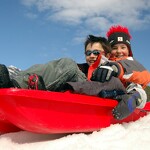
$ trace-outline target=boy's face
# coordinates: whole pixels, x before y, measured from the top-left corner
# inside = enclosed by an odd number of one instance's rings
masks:
[[[104,49],[103,48],[101,44],[97,42],[92,44],[90,43],[88,44],[85,51],[85,55],[86,61],[89,66],[93,65],[97,59],[97,57],[98,57],[100,53],[104,55],[105,55]]]
[[[122,59],[128,56],[129,56],[129,50],[126,44],[120,43],[119,44],[115,44],[112,48],[111,54],[111,58],[115,58]]]

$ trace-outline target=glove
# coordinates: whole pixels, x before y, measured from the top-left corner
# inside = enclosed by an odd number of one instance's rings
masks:
[[[108,62],[104,65],[102,65],[97,68],[93,73],[91,79],[93,81],[98,81],[104,83],[102,82],[108,81],[113,77],[111,76],[118,77],[120,73],[120,67],[118,63],[114,62]]]
[[[119,97],[117,96],[122,95],[126,93],[122,90],[103,90],[97,95],[103,98],[109,98],[116,99],[116,97]]]
[[[115,119],[120,120],[121,120],[127,117],[134,111],[137,106],[139,106],[139,105],[141,101],[141,97],[139,93],[140,92],[133,90],[135,91],[130,92],[132,93],[125,94],[121,96],[122,95],[119,95],[117,100],[119,101],[118,105],[112,110],[112,113]]]

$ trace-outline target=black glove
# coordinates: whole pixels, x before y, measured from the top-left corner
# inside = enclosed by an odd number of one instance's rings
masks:
[[[104,83],[102,82],[108,81],[113,77],[111,76],[118,77],[120,73],[120,67],[118,63],[114,62],[108,62],[104,65],[102,65],[97,68],[93,73],[91,79],[93,81],[98,81]]]
[[[116,107],[112,110],[112,113],[115,119],[120,120],[121,120],[127,117],[134,111],[136,107],[140,105],[141,101],[141,97],[138,91],[133,91],[127,94],[121,95],[118,96],[117,100],[120,101]]]
[[[103,98],[109,98],[116,99],[116,97],[121,96],[126,93],[122,90],[103,90],[97,95]]]

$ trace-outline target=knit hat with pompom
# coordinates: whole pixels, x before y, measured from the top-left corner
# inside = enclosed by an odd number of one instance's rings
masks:
[[[122,43],[126,44],[129,49],[129,56],[133,56],[132,49],[131,51],[131,46],[130,42],[131,36],[128,30],[128,28],[120,25],[116,25],[118,26],[111,26],[106,34],[108,38],[108,41],[110,44],[112,48],[115,44]]]

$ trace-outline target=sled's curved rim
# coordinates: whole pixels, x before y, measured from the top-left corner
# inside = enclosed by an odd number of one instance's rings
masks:
[[[132,115],[123,120],[119,121],[114,119],[112,115],[111,110],[117,105],[117,101],[110,99],[104,99],[99,97],[77,94],[70,93],[69,91],[65,92],[55,92],[35,90],[21,89],[12,88],[8,89],[0,89],[0,96],[1,99],[0,104],[0,130],[3,130],[3,132],[12,132],[20,130],[24,130],[39,133],[60,133],[83,132],[89,132],[101,129],[102,128],[110,126],[110,124],[120,123],[125,122],[134,121],[147,114],[147,110],[150,111],[150,103],[148,102],[145,107],[145,108],[141,110],[137,109],[135,111]],[[39,118],[36,118],[36,112],[39,115]],[[49,114],[50,118],[45,115]],[[5,129],[5,124],[7,125]]]

